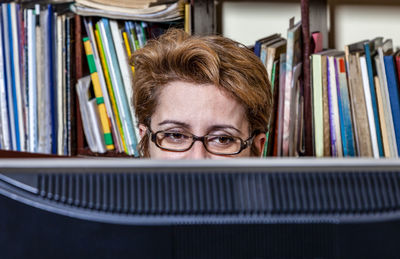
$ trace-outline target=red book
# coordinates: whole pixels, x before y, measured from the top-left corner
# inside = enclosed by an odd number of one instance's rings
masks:
[[[398,82],[400,82],[400,53],[396,55],[395,58],[396,67],[397,75]]]

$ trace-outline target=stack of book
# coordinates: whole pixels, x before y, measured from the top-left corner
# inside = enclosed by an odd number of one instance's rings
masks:
[[[345,46],[344,51],[326,50],[315,53],[311,56],[314,102],[314,132],[315,153],[316,157],[329,156],[341,157],[352,156],[358,156],[380,158],[380,157],[393,158],[398,157],[400,149],[400,111],[398,82],[400,74],[400,61],[399,52],[395,53],[391,39],[385,40],[381,37],[370,40],[365,40]]]
[[[344,46],[345,51],[340,51],[333,49],[322,50],[321,43],[321,34],[317,33],[312,35],[314,53],[310,56],[311,70],[310,74],[311,78],[310,103],[305,103],[306,97],[305,84],[300,74],[308,72],[303,68],[302,59],[301,22],[294,25],[292,21],[285,40],[278,34],[271,35],[257,41],[254,46],[254,53],[259,56],[266,69],[271,82],[271,89],[273,97],[273,110],[270,117],[269,130],[264,150],[264,156],[305,156],[306,131],[311,131],[313,147],[312,154],[317,157],[353,157],[394,158],[398,157],[400,150],[400,99],[398,82],[400,78],[400,51],[395,52],[391,39],[384,40],[381,36],[371,40],[365,40]],[[312,128],[306,129],[306,125],[305,106],[310,105],[312,112]]]
[[[132,102],[132,77],[134,69],[129,63],[129,58],[134,51],[144,46],[149,38],[156,37],[163,33],[171,26],[183,26],[182,15],[172,18],[178,22],[157,23],[132,20],[114,20],[106,18],[84,17],[82,25],[84,29],[80,30],[82,18],[70,11],[79,4],[68,1],[56,1],[52,4],[37,4],[27,1],[22,4],[13,2],[0,4],[0,149],[49,154],[66,155],[76,154],[77,146],[77,115],[81,114],[83,127],[87,143],[91,151],[101,153],[113,150],[131,155],[137,155],[136,145],[138,140],[138,135]],[[86,59],[89,77],[77,78],[77,65]],[[167,9],[179,2],[154,5],[138,10],[143,10],[164,5]],[[75,111],[77,97],[79,101],[79,110]],[[81,63],[86,67],[86,61]]]
[[[71,95],[73,72],[72,65],[73,53],[72,49],[74,21],[73,16],[67,12],[69,7],[65,5],[38,5],[26,8],[16,3],[5,3],[0,6],[0,126],[0,149],[64,155],[71,154],[73,143],[72,125],[70,120],[73,103]]]

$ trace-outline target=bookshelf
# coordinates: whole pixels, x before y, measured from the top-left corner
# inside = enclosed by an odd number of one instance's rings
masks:
[[[319,31],[323,33],[323,47],[326,48],[332,45],[333,32],[328,32],[328,19],[332,20],[334,16],[328,7],[333,3],[342,2],[348,2],[352,3],[355,1],[347,0],[302,0],[300,1],[288,0],[285,2],[295,2],[301,6],[301,14],[303,22],[303,38],[305,39],[303,47],[304,55],[303,54],[304,71],[310,71],[309,57],[310,53],[309,48],[310,44],[309,39],[310,32]],[[225,1],[203,0],[191,0],[192,8],[192,30],[193,34],[203,35],[220,33],[221,25],[221,4]],[[120,156],[125,157],[127,155],[111,151],[101,155],[90,151],[87,146],[85,141],[81,116],[79,109],[79,104],[76,99],[74,113],[76,117],[74,131],[76,139],[76,152],[71,156],[110,156],[108,157]],[[81,16],[75,16],[75,66],[76,74],[74,84],[76,83],[76,79],[89,74],[88,67],[81,39],[84,28]],[[306,145],[307,155],[311,155],[312,144],[310,135],[306,136],[309,141]],[[303,73],[303,80],[305,84],[310,84],[310,73]],[[7,156],[8,154],[12,157],[16,156],[15,152],[0,151],[0,156]],[[381,5],[389,5],[393,2],[389,0],[384,0]],[[27,152],[19,154],[23,157],[28,157],[32,154]],[[362,1],[369,4],[373,1],[377,6],[376,1],[368,0]],[[310,109],[305,109],[305,115],[312,113]],[[261,1],[274,2],[274,0],[258,0]],[[306,132],[306,134],[311,134],[311,132]],[[310,121],[305,123],[312,123]],[[306,126],[310,128],[310,125]]]

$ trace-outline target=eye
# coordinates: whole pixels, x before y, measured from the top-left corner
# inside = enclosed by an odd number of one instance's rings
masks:
[[[227,145],[231,144],[235,142],[235,138],[231,136],[225,135],[218,136],[214,135],[216,136],[210,136],[208,140],[209,143],[220,145]]]
[[[164,138],[168,138],[172,140],[179,140],[186,139],[189,137],[185,135],[186,134],[175,132],[165,132],[164,134]]]

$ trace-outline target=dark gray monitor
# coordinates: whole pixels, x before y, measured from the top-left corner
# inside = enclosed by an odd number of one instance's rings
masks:
[[[399,258],[398,246],[400,238],[400,160],[338,159],[249,159],[193,161],[165,161],[105,158],[88,159],[0,159],[0,258],[224,258]]]

